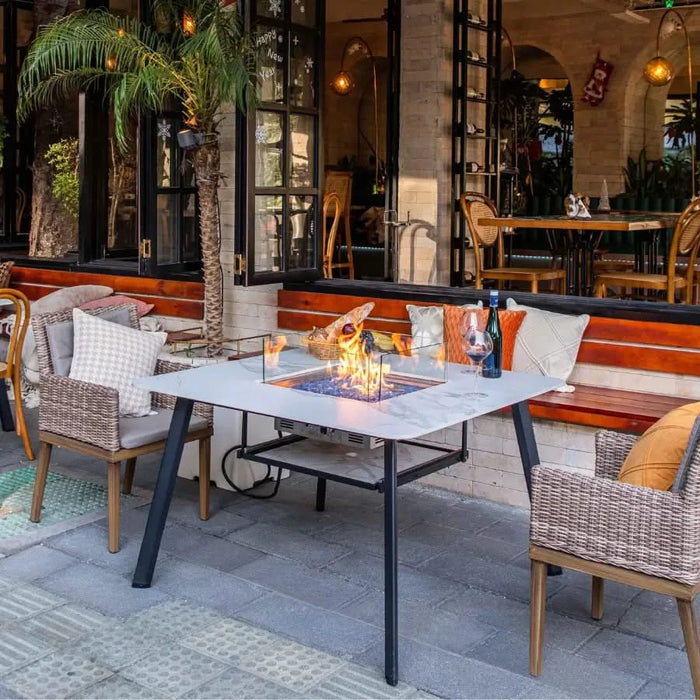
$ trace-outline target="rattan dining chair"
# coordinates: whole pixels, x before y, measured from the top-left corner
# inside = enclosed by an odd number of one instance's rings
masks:
[[[24,411],[21,389],[21,356],[26,334],[30,321],[30,302],[24,294],[16,290],[3,288],[0,291],[0,301],[9,302],[0,306],[0,310],[8,311],[14,315],[9,336],[9,342],[6,358],[0,357],[0,416],[2,420],[2,426],[4,430],[15,430],[22,440],[26,455],[29,460],[34,460],[34,455],[27,428]],[[15,407],[15,414],[14,427],[12,423],[12,416],[5,386],[5,379],[12,382]]]
[[[555,281],[558,285],[558,291],[562,294],[566,294],[566,270],[534,267],[506,267],[504,263],[504,245],[502,228],[497,226],[484,226],[479,223],[480,218],[493,218],[498,216],[498,212],[493,202],[481,193],[473,192],[464,192],[460,198],[461,211],[466,219],[474,249],[475,267],[475,289],[483,289],[483,280],[495,280],[500,288],[503,281],[529,282],[531,292],[538,293],[540,281]],[[482,254],[484,250],[496,248],[496,267],[483,269]]]
[[[592,575],[592,598],[591,615],[595,620],[603,617],[603,581],[607,579],[676,598],[696,698],[700,695],[700,643],[693,601],[700,589],[700,416],[695,423],[672,490],[666,491],[617,482],[620,467],[636,441],[636,436],[603,430],[596,434],[595,476],[591,477],[554,468],[538,466],[533,470],[530,535],[531,580],[530,673],[538,677],[542,671],[547,570],[548,563]]]
[[[347,269],[349,279],[354,279],[354,265],[352,245],[350,214],[351,210],[352,194],[353,172],[327,170],[325,176],[324,191],[326,196],[333,193],[339,198],[340,210],[339,214],[342,220],[347,256],[347,261],[334,263],[331,257],[331,269]],[[332,277],[332,273],[327,276]]]
[[[694,279],[694,267],[700,247],[700,196],[691,202],[681,214],[677,221],[670,246],[666,268],[667,274],[661,274],[638,272],[606,272],[596,276],[594,286],[594,296],[605,297],[609,287],[618,287],[623,290],[632,289],[641,289],[666,293],[666,301],[674,304],[677,293],[681,294],[682,302],[692,303],[693,290],[696,283]],[[687,268],[679,275],[678,260],[679,256],[687,256]]]
[[[127,495],[131,491],[137,457],[163,449],[175,403],[174,397],[152,394],[152,415],[137,417],[119,417],[119,394],[116,389],[74,379],[68,376],[72,354],[72,311],[36,315],[32,320],[40,368],[39,451],[30,520],[39,523],[52,449],[55,445],[107,462],[108,532],[108,550],[113,553],[119,551],[120,509],[120,491]],[[210,439],[213,432],[212,406],[195,403],[186,442],[199,441],[199,518],[205,521],[209,516],[210,463]],[[136,329],[140,328],[135,305],[116,305],[86,312]],[[186,369],[182,364],[158,360],[155,373],[159,374]],[[121,461],[126,463],[123,483],[121,477]]]
[[[333,259],[335,248],[337,234],[341,217],[342,208],[340,199],[336,193],[332,192],[325,195],[323,202],[322,223],[323,259],[322,271],[325,278],[332,278],[334,266]],[[332,215],[332,223],[328,231],[328,220]]]

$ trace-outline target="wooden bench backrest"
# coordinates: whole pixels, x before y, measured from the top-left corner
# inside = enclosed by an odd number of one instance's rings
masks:
[[[38,299],[60,288],[86,284],[106,285],[114,289],[114,293],[128,296],[154,305],[153,313],[165,316],[198,320],[203,319],[204,303],[204,284],[197,282],[192,282],[78,272],[20,267],[14,265],[11,275],[11,287],[22,292],[31,300]]]
[[[576,362],[605,366],[700,376],[700,327],[656,322],[634,321],[592,317],[584,335]],[[407,302],[428,307],[430,303],[347,295],[299,292],[280,290],[278,297],[278,325],[280,329],[305,331],[326,325],[339,315],[358,305],[371,301],[375,302],[374,311],[364,324],[367,329],[411,334],[411,326],[406,308]]]

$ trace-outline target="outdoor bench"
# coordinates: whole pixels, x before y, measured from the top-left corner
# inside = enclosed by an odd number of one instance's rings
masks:
[[[529,401],[531,416],[542,419],[635,433],[642,433],[668,411],[693,399],[674,396],[676,375],[700,376],[700,326],[628,320],[592,316],[583,337],[577,358],[577,365],[587,365],[599,379],[598,385],[579,384],[573,379],[575,391],[571,393],[550,392]],[[278,292],[278,327],[283,330],[305,331],[326,325],[339,315],[358,305],[371,301],[375,303],[374,311],[364,324],[366,329],[411,334],[411,326],[405,304],[432,305],[427,302],[342,294],[284,290]],[[668,374],[668,394],[624,390],[613,387],[615,370],[639,371]]]

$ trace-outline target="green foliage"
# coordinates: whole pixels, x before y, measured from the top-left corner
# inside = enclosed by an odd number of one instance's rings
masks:
[[[52,190],[54,197],[60,201],[68,214],[77,221],[79,210],[79,180],[78,173],[79,151],[79,141],[74,138],[66,138],[51,145],[46,152],[45,157],[52,170]]]
[[[113,104],[117,140],[123,151],[127,146],[130,120],[141,110],[161,111],[174,101],[180,101],[184,119],[190,127],[210,136],[215,133],[223,105],[232,103],[245,110],[254,104],[257,66],[254,50],[243,31],[236,9],[223,8],[218,0],[193,0],[185,5],[178,0],[160,0],[155,4],[156,28],[150,28],[133,18],[116,16],[102,9],[77,11],[40,29],[23,63],[19,81],[19,116],[24,120],[34,110],[70,96],[79,90],[104,86]],[[182,31],[181,22],[185,10],[194,19],[196,29],[190,37]]]
[[[7,126],[7,121],[4,116],[0,115],[0,168],[2,168],[4,164],[4,142],[9,134]]]
[[[672,105],[666,109],[665,118],[664,135],[668,138],[672,140],[672,147],[676,149],[685,147],[690,144],[692,138],[695,132],[696,121],[695,116],[696,103],[686,98],[677,105]]]
[[[665,197],[682,198],[691,196],[691,164],[689,151],[685,150],[667,156],[661,160],[648,160],[646,150],[642,149],[637,160],[628,157],[627,166],[623,168],[625,184],[625,194],[632,195],[637,198],[654,197]]]

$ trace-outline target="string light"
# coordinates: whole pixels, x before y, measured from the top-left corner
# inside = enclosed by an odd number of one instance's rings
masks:
[[[196,28],[196,23],[193,15],[188,12],[183,13],[182,25],[182,29],[183,33],[186,37],[190,37],[194,35]]]
[[[111,72],[115,70],[116,68],[116,59],[114,56],[110,56],[106,58],[105,66],[106,64],[106,69]]]

